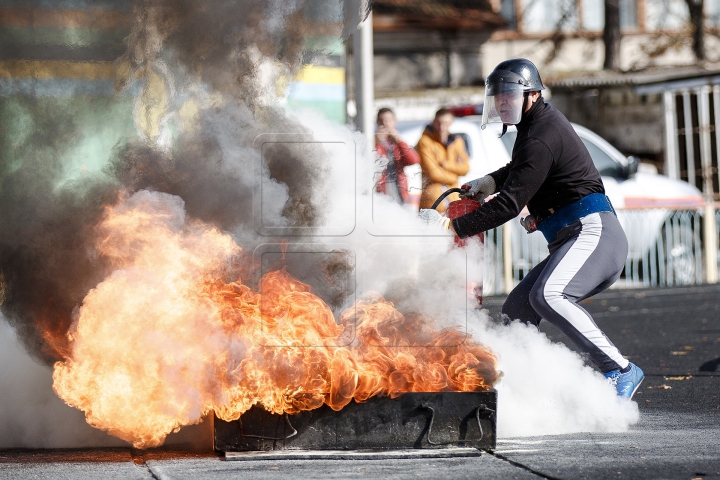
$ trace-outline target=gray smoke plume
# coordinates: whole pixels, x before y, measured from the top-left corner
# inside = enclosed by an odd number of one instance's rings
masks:
[[[0,291],[3,315],[16,331],[21,342],[32,355],[48,364],[67,355],[67,331],[84,296],[110,272],[108,262],[95,252],[95,228],[106,206],[118,201],[119,193],[144,189],[178,195],[184,200],[188,215],[241,237],[252,231],[253,169],[260,155],[252,144],[260,133],[311,133],[270,102],[262,101],[272,89],[262,71],[264,65],[273,64],[289,77],[315,53],[304,47],[309,36],[342,34],[343,11],[362,9],[356,0],[277,0],[204,1],[184,0],[135,0],[132,9],[133,23],[125,54],[116,60],[118,75],[116,85],[119,95],[139,89],[136,97],[145,100],[142,107],[135,106],[135,122],[140,124],[154,104],[166,102],[166,110],[157,132],[125,135],[109,152],[105,170],[67,181],[68,166],[61,162],[85,133],[74,117],[73,98],[55,101],[51,107],[31,96],[17,96],[0,106],[0,119],[16,119],[13,124],[3,123],[0,144]],[[278,213],[278,225],[313,227],[323,224],[323,212],[314,194],[327,178],[322,151],[297,150],[289,146],[264,152],[267,174],[287,200]],[[176,120],[183,100],[196,97],[197,111],[193,116],[194,128],[172,133],[167,125],[168,118]],[[93,98],[90,107],[98,119],[111,111],[112,98]],[[151,79],[163,77],[169,92],[168,98],[156,98]],[[338,306],[342,301],[342,292],[333,292]],[[162,136],[175,135],[172,141],[162,142]]]

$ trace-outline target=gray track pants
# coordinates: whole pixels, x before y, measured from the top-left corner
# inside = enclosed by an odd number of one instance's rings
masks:
[[[549,245],[550,255],[530,271],[509,295],[501,311],[511,319],[539,325],[540,319],[546,319],[566,334],[582,351],[586,352],[602,372],[625,368],[629,363],[595,323],[590,314],[576,303],[606,289],[618,279],[627,257],[628,249],[627,239],[615,215],[610,212],[601,212],[588,215],[563,228]]]

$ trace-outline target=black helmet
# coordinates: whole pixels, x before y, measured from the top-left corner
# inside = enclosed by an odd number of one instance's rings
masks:
[[[486,79],[486,85],[489,89],[502,88],[501,84],[517,84],[521,85],[523,91],[539,91],[544,89],[538,70],[532,62],[526,59],[519,58],[504,61],[497,65],[493,71]]]
[[[524,92],[540,91],[544,89],[538,70],[533,63],[526,59],[512,59],[501,62],[488,76],[486,80],[485,100],[483,110],[482,128],[488,123],[516,124],[521,121],[524,102],[521,100]]]

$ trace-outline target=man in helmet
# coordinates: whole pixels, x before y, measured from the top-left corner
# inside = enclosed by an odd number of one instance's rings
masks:
[[[509,295],[501,310],[508,320],[518,320],[538,326],[541,319],[545,319],[559,328],[587,354],[615,387],[619,396],[630,399],[644,377],[642,370],[625,359],[578,302],[607,288],[617,280],[624,266],[628,251],[627,240],[604,189],[601,178],[587,150],[570,123],[559,111],[544,102],[541,92],[544,88],[536,67],[527,59],[514,59],[501,62],[487,78],[482,125],[494,122],[503,123],[503,135],[508,125],[517,125],[517,136],[510,163],[496,171],[462,186],[467,190],[466,197],[482,201],[487,195],[498,194],[481,208],[450,222],[432,210],[421,211],[421,217],[431,221],[442,221],[462,239],[496,227],[516,217],[526,204],[531,215],[520,220],[528,232],[540,230],[548,242],[549,256],[529,272]]]

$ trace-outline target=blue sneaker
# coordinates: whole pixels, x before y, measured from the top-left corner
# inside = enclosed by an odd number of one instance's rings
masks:
[[[644,378],[644,372],[639,367],[632,363],[629,363],[630,371],[626,373],[622,373],[618,370],[615,370],[605,373],[605,377],[608,379],[609,383],[616,388],[618,396],[625,398],[629,400],[632,398]]]

